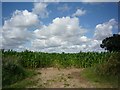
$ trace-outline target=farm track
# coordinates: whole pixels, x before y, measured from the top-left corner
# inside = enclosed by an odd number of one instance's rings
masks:
[[[37,82],[36,83],[34,86],[30,86],[27,88],[37,88],[41,87],[46,88],[96,88],[96,86],[92,84],[84,78],[80,76],[81,71],[85,69],[81,68],[82,69],[73,68],[63,69],[53,68],[41,68],[43,69],[38,69],[36,70],[38,74],[33,78],[32,79]]]

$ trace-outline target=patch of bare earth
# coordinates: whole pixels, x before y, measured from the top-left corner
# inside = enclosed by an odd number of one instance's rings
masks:
[[[95,85],[92,84],[83,77],[82,78],[80,74],[82,70],[85,70],[82,68],[78,68],[80,69],[74,68],[59,69],[57,68],[41,68],[43,69],[39,69],[35,70],[39,73],[32,79],[35,80],[37,83],[33,86],[29,86],[29,88],[42,88],[40,87],[47,88],[95,88]]]

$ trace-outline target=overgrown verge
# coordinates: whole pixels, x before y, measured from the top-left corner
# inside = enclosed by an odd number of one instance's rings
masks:
[[[30,78],[38,73],[34,72],[36,71],[30,70],[26,70],[26,77],[25,78],[18,81],[3,88],[26,88],[28,86],[36,84],[36,81],[32,81]]]
[[[113,76],[119,76],[120,74],[120,52],[116,52],[114,53],[109,57],[107,62],[96,66],[95,68],[96,70],[95,71],[100,75]]]
[[[2,61],[3,63],[2,68],[3,66],[2,75],[2,79],[3,87],[5,87],[10,86],[10,85],[22,80],[31,75],[29,74],[34,72],[30,72],[28,75],[29,70],[25,70],[32,68],[32,69],[37,68],[55,67],[64,68],[70,67],[81,68],[87,68],[94,67],[93,71],[97,73],[97,76],[104,76],[108,77],[109,76],[113,77],[113,76],[117,77],[119,74],[120,67],[119,69],[120,63],[120,56],[119,58],[120,53],[116,52],[100,52],[102,53],[94,52],[89,52],[71,53],[72,54],[68,53],[48,53],[36,52],[26,51],[22,52],[10,51],[2,51]]]
[[[109,76],[103,75],[105,76],[100,75],[94,71],[94,70],[93,66],[92,68],[88,68],[84,69],[82,73],[80,74],[89,81],[94,84],[95,87],[96,85],[96,88],[118,88],[118,77],[116,76]]]
[[[120,78],[120,52],[114,52],[109,58],[105,58],[108,60],[106,60],[107,62],[100,64],[95,65],[95,66],[88,69],[88,68],[83,71],[83,76],[84,76],[90,80],[91,81],[96,83],[97,82],[101,84],[101,85],[103,84],[103,87],[107,87],[108,86],[104,86],[105,82],[106,83],[111,87],[118,87],[120,84],[120,80],[119,82]],[[99,85],[98,86],[99,88]]]
[[[6,88],[13,84],[26,78],[33,75],[33,71],[27,70],[20,65],[19,62],[19,58],[15,56],[6,56],[8,57],[3,57],[2,62],[2,87],[5,88]]]

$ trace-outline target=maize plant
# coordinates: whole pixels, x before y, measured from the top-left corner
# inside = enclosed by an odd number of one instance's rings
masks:
[[[3,59],[4,62],[4,58],[9,58],[14,56],[18,58],[19,58],[19,62],[23,67],[32,68],[37,68],[42,67],[40,68],[46,67],[50,67],[57,66],[53,64],[57,64],[63,67],[84,67],[84,68],[93,66],[97,64],[101,64],[102,63],[107,62],[107,58],[109,58],[113,53],[114,52],[109,53],[111,52],[100,52],[102,53],[94,52],[88,52],[72,53],[49,53],[37,52],[27,51],[27,50],[22,52],[18,52],[10,50],[6,51],[2,51],[2,55]]]

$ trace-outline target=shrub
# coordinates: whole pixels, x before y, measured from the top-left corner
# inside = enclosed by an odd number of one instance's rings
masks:
[[[10,85],[16,82],[25,78],[26,74],[25,73],[25,69],[17,63],[18,58],[17,58],[14,56],[7,56],[9,57],[5,57],[1,60],[3,61],[2,70],[2,83],[3,87],[9,85]]]

